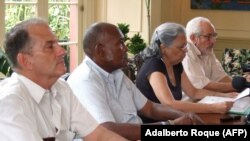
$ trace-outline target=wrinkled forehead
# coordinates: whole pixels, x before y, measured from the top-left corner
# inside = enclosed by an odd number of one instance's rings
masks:
[[[44,24],[32,24],[34,25],[29,25],[27,28],[28,32],[31,33],[42,33],[46,31],[47,32],[51,32],[52,34],[52,31],[48,25]]]
[[[28,27],[28,32],[30,36],[30,38],[40,38],[44,39],[51,38],[56,38],[54,34],[49,26],[45,24],[34,24],[36,25],[32,25]]]
[[[215,32],[215,28],[214,27],[211,23],[207,22],[202,22],[200,23],[201,27],[201,32],[206,33]]]

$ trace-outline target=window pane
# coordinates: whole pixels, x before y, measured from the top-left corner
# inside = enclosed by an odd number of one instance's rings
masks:
[[[5,30],[7,31],[16,24],[19,23],[19,22],[34,16],[36,15],[36,9],[35,5],[29,4],[6,4],[5,11]]]
[[[76,60],[78,59],[74,57],[77,56],[76,46],[77,42],[78,30],[77,31],[78,25],[78,13],[77,15],[78,5],[77,0],[49,0],[49,12],[48,10],[49,16],[49,24],[52,29],[58,38],[58,39],[60,43],[67,51],[67,56],[65,57],[66,65],[68,69],[68,71],[75,66]]]
[[[71,36],[75,36],[71,34],[75,34],[78,32],[73,32],[76,30],[72,29],[72,23],[74,23],[74,28],[77,28],[77,18],[76,18],[78,14],[77,13],[77,0],[49,0],[49,12],[48,10],[49,16],[49,22],[50,26],[55,33],[59,40],[60,41],[73,42],[77,41]]]
[[[5,2],[36,2],[38,0],[5,0]]]
[[[71,2],[73,0],[49,0],[49,2]]]
[[[55,33],[59,40],[60,41],[69,41],[69,17],[70,19],[69,10],[69,5],[65,4],[59,4],[61,5],[54,4],[50,4],[49,7],[49,22],[50,26]]]
[[[70,66],[70,50],[69,45],[61,45],[65,50],[67,54],[66,55],[64,58],[65,63],[67,70],[67,72],[71,71],[69,70]]]

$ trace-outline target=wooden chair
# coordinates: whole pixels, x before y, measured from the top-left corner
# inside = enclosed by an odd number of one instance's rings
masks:
[[[143,63],[143,60],[140,54],[136,54],[133,58],[129,58],[128,66],[125,68],[123,68],[123,72],[131,79],[131,81],[135,82],[137,73],[141,67]]]

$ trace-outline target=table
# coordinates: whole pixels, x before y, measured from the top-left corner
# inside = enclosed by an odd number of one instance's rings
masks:
[[[245,123],[245,116],[242,116],[241,119],[237,120],[230,121],[226,122],[221,122],[220,119],[223,115],[224,117],[224,114],[219,114],[209,113],[203,114],[199,113],[201,114],[197,114],[203,121],[204,119],[205,124],[208,125],[245,125],[246,121]]]

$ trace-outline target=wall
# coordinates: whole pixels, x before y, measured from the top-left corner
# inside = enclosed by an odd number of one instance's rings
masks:
[[[186,25],[187,21],[192,18],[198,16],[203,16],[209,18],[214,24],[219,35],[217,42],[214,49],[217,57],[221,60],[221,56],[225,48],[250,48],[250,11],[211,10],[194,10],[190,9],[190,0],[151,0],[151,8],[150,13],[151,19],[150,26],[150,30],[148,30],[147,15],[145,0],[96,0],[95,21],[106,21],[111,23],[116,24],[120,22],[124,22],[130,24],[131,33],[141,32],[143,38],[147,41],[149,40],[154,29],[160,24],[164,22],[177,22]]]
[[[161,18],[161,22],[171,21],[176,22],[178,22],[184,25],[186,25],[187,21],[192,18],[198,16],[203,16],[209,18],[213,23],[214,24],[219,35],[219,37],[215,46],[215,52],[218,59],[221,59],[221,56],[225,48],[249,48],[250,50],[250,21],[249,14],[250,16],[250,11],[246,11],[214,10],[194,10],[190,9],[190,1],[192,0],[163,0],[162,3],[161,11],[162,15]]]
[[[96,14],[96,21],[102,21],[112,23],[116,25],[118,24],[116,23],[125,23],[130,25],[130,33],[129,35],[139,32],[141,33],[143,38],[147,38],[148,33],[147,28],[147,24],[142,23],[146,23],[146,19],[144,16],[146,13],[146,8],[144,5],[144,0],[96,0],[96,7],[97,5]]]
[[[147,9],[146,7],[145,0],[96,0],[96,9],[95,20],[98,21],[104,21],[112,23],[116,25],[118,24],[116,23],[126,23],[130,25],[130,32],[129,36],[133,35],[138,32],[141,34],[143,39],[147,42],[150,40],[152,31],[153,31],[155,27],[159,25],[160,22],[161,24],[161,10],[160,10],[162,0],[151,0],[151,4],[150,15],[151,20],[149,24],[148,25],[147,16]]]

